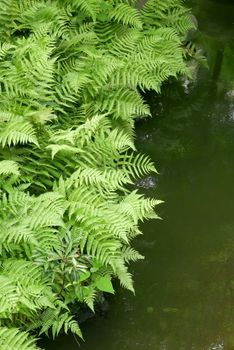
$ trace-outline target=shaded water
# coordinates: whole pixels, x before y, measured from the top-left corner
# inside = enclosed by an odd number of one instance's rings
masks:
[[[152,107],[153,118],[140,123],[138,130],[138,148],[152,157],[158,167],[160,174],[156,179],[152,178],[148,180],[148,189],[142,189],[146,194],[165,200],[164,204],[158,209],[163,221],[153,221],[145,223],[143,229],[145,234],[135,242],[135,246],[146,258],[132,267],[135,282],[136,296],[122,290],[110,299],[110,309],[104,317],[99,316],[86,322],[82,327],[86,342],[81,344],[81,350],[230,350],[234,349],[234,39],[234,5],[232,1],[197,0],[190,3],[198,17],[202,34],[198,39],[207,52],[210,66],[210,72],[203,69],[198,74],[196,83],[188,84],[172,83],[165,87],[162,98],[148,97]],[[74,350],[80,348],[72,336],[58,338],[55,342],[44,345],[47,350]]]

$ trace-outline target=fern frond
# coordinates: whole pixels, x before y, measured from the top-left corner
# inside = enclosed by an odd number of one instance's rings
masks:
[[[129,174],[135,178],[138,178],[143,176],[152,172],[156,172],[157,174],[157,171],[154,165],[150,159],[149,157],[142,155],[144,154],[138,154],[135,156],[134,152],[130,155],[126,154],[120,161],[119,159],[119,165],[123,167]]]
[[[79,9],[87,16],[92,18],[94,22],[96,20],[96,16],[99,10],[98,3],[96,0],[71,0],[73,1],[69,1],[69,6],[73,9]]]
[[[16,46],[10,43],[5,42],[1,44],[0,45],[0,60],[3,60],[8,54],[12,54],[14,49],[15,49]]]
[[[129,25],[139,29],[142,29],[143,24],[141,18],[139,11],[136,9],[135,9],[127,4],[123,3],[121,3],[117,5],[111,13],[111,17],[112,19],[122,23],[125,25]]]
[[[61,145],[57,144],[50,144],[52,145],[48,145],[46,148],[52,151],[52,160],[58,152],[73,153],[79,153],[83,151],[83,150],[76,147],[73,147],[65,144]]]
[[[128,272],[127,269],[122,260],[121,261],[120,259],[115,261],[113,268],[116,274],[120,281],[120,284],[125,288],[133,292],[134,294],[134,290],[132,277],[131,273]]]
[[[133,117],[138,116],[145,116],[150,115],[150,111],[148,106],[144,102],[142,98],[137,91],[132,91],[126,88],[121,88],[121,89],[110,91],[104,91],[100,93],[99,98],[96,104],[97,111],[107,112],[113,115],[113,118],[119,118],[123,119],[128,120]],[[107,99],[110,98],[111,102]]]
[[[37,145],[38,145],[38,142],[36,136],[35,130],[30,123],[25,121],[24,122],[23,118],[18,117],[20,118],[15,118],[11,120],[5,125],[0,125],[0,143],[4,148],[7,144],[9,146],[18,144],[33,143]]]
[[[31,339],[27,333],[23,332],[16,328],[14,328],[0,327],[0,349],[3,350],[8,350],[12,349],[19,350],[39,350],[34,339]]]
[[[188,29],[195,27],[188,12],[183,6],[181,0],[167,0],[163,1],[157,0],[148,0],[143,7],[142,12],[144,18],[144,22],[150,26],[161,27],[170,27],[175,28],[180,35],[184,36]]]
[[[9,160],[2,160],[4,161],[0,161],[0,175],[8,175],[13,174],[19,176],[20,172],[19,171],[19,164],[17,162]]]
[[[78,324],[73,318],[73,317],[68,314],[69,313],[65,313],[60,315],[59,314],[59,318],[53,322],[52,329],[52,334],[54,338],[58,335],[62,328],[63,328],[66,334],[70,331],[78,336],[83,339],[83,337],[80,328]]]
[[[130,247],[126,246],[124,248],[123,246],[122,253],[122,257],[127,263],[131,261],[136,261],[140,259],[145,259],[143,258],[145,257],[140,254],[134,249]]]
[[[83,339],[83,337],[80,328],[78,324],[68,312],[64,312],[62,307],[58,305],[57,309],[49,309],[45,310],[41,317],[42,327],[40,334],[44,333],[48,334],[49,329],[51,328],[52,332],[52,336],[55,338],[63,328],[66,334],[69,330],[70,331],[77,335],[81,338]]]

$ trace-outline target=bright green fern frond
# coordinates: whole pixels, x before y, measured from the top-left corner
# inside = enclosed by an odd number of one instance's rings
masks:
[[[3,160],[5,161],[0,161],[0,175],[8,175],[13,174],[18,176],[20,174],[19,169],[19,164],[17,162],[9,160]]]
[[[13,53],[14,48],[15,50],[15,45],[10,44],[10,43],[5,42],[1,44],[0,45],[0,60],[4,59],[6,56],[7,55],[10,53],[10,54]]]
[[[128,272],[127,268],[124,264],[124,261],[120,258],[114,262],[113,268],[116,274],[120,281],[120,283],[124,288],[128,289],[134,293],[134,290],[132,277],[131,273]]]
[[[133,152],[130,156],[127,154],[119,161],[119,165],[123,167],[125,170],[129,172],[129,174],[135,178],[138,178],[143,176],[152,172],[157,172],[154,165],[150,159],[150,158],[141,154],[137,154],[136,157],[134,153]]]
[[[0,350],[12,350],[10,349],[18,350],[39,350],[34,339],[30,338],[28,334],[25,332],[20,331],[19,329],[15,328],[0,327]]]
[[[20,144],[31,143],[38,145],[35,130],[32,125],[28,122],[24,121],[22,117],[15,117],[5,124],[1,123],[0,126],[0,143],[2,147]]]
[[[132,91],[126,88],[110,91],[104,91],[99,94],[99,98],[96,104],[97,109],[102,112],[108,112],[113,115],[113,118],[120,118],[126,120],[128,120],[133,117],[138,116],[145,116],[150,115],[150,111],[148,106],[144,102],[142,98],[137,91]]]
[[[143,258],[145,257],[140,254],[134,249],[128,246],[124,246],[126,247],[123,247],[122,252],[122,257],[127,263],[131,261],[136,261],[140,259],[145,259]]]
[[[170,27],[175,28],[180,35],[184,36],[188,30],[194,27],[190,16],[189,15],[189,11],[184,8],[180,0],[163,0],[165,1],[157,0],[148,0],[143,7],[142,12],[144,18],[144,22],[148,25],[155,27]]]
[[[143,24],[142,21],[141,16],[138,10],[137,10],[127,4],[121,3],[117,5],[111,13],[111,17],[112,19],[122,23],[125,25],[130,25],[136,28],[141,29],[142,29]]]

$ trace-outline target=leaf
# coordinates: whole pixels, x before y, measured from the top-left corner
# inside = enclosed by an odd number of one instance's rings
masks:
[[[55,155],[59,152],[73,153],[77,153],[82,152],[82,150],[78,148],[70,146],[71,145],[61,145],[51,144],[46,147],[46,148],[52,151],[52,159],[54,159]]]
[[[111,277],[109,276],[105,276],[103,277],[102,277],[96,281],[96,285],[99,290],[105,292],[114,294],[115,292],[113,288],[112,282],[111,281]]]
[[[87,272],[83,272],[79,273],[79,278],[80,282],[82,282],[86,280],[90,277],[91,273],[90,275],[90,271],[85,271]]]

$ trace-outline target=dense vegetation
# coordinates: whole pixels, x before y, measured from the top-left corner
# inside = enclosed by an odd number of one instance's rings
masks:
[[[183,43],[186,33],[193,25],[187,10],[183,6],[180,0],[149,0],[141,9],[137,9],[137,1],[111,0],[1,0],[0,19],[0,146],[1,227],[0,236],[0,349],[30,350],[38,348],[25,331],[51,334],[55,337],[62,329],[82,336],[77,321],[72,313],[72,305],[86,303],[93,311],[96,298],[100,292],[114,292],[111,280],[116,276],[120,281],[121,285],[133,291],[132,277],[127,268],[129,261],[143,258],[130,245],[132,239],[140,234],[138,223],[144,219],[157,218],[153,208],[161,201],[144,197],[133,188],[136,179],[156,170],[149,158],[136,152],[134,141],[134,118],[150,115],[150,110],[141,95],[141,91],[152,90],[159,92],[162,83],[170,77],[188,74]]]

